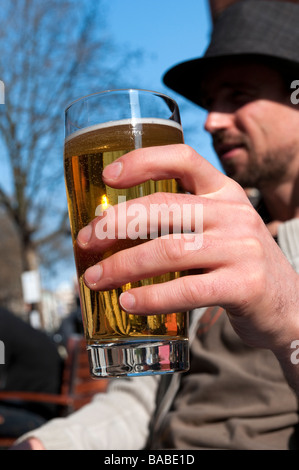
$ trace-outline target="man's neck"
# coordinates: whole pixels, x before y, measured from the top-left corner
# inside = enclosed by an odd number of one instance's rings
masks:
[[[261,189],[261,194],[265,205],[270,216],[272,220],[280,221],[283,222],[299,216],[299,184],[295,185],[288,182],[284,182],[277,186],[268,185],[268,186]]]

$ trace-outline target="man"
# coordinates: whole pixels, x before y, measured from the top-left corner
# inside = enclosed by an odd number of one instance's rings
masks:
[[[165,75],[165,82],[172,88],[208,110],[206,129],[212,135],[215,148],[229,177],[216,170],[190,147],[182,145],[139,150],[127,154],[104,170],[103,177],[108,185],[119,188],[132,186],[148,179],[178,178],[188,194],[168,196],[168,202],[203,204],[203,245],[199,250],[185,251],[183,239],[154,240],[120,252],[88,269],[85,274],[85,283],[94,290],[111,288],[111,279],[115,279],[115,285],[169,271],[188,270],[190,274],[165,285],[145,286],[122,294],[121,305],[129,313],[194,310],[190,331],[191,353],[191,368],[189,374],[173,376],[166,390],[167,378],[137,378],[113,382],[110,391],[77,414],[63,420],[57,420],[32,433],[28,447],[102,449],[141,449],[147,444],[149,448],[170,449],[280,449],[299,448],[295,430],[298,423],[297,398],[286,382],[279,363],[295,391],[299,394],[299,373],[291,346],[299,337],[298,301],[299,297],[299,277],[292,265],[298,254],[297,250],[299,193],[299,110],[290,101],[289,78],[296,79],[299,62],[297,50],[298,37],[299,5],[261,0],[240,2],[226,10],[216,23],[211,43],[205,57],[176,66]],[[99,242],[94,235],[94,222],[88,229],[82,229],[77,242],[86,253],[97,248]],[[250,203],[241,185],[246,189],[254,187],[261,192],[260,210],[264,221]],[[151,196],[150,202],[160,202],[161,195]],[[148,197],[139,200],[149,207]],[[147,260],[147,264],[136,261],[141,257]],[[284,255],[278,245],[285,247]]]

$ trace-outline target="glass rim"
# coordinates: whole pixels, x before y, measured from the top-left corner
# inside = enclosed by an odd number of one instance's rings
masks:
[[[74,100],[66,106],[65,111],[65,115],[69,109],[75,104],[79,102],[92,97],[95,96],[103,95],[111,93],[123,92],[134,91],[146,93],[160,96],[166,98],[170,100],[178,107],[176,100],[164,93],[152,90],[135,88],[121,88],[117,89],[109,89],[97,92],[91,93],[81,97]]]

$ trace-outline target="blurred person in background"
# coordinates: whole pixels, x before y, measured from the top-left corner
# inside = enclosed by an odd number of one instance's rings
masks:
[[[50,393],[55,394],[60,392],[62,365],[62,360],[52,339],[43,332],[35,329],[7,309],[0,308],[0,339],[4,346],[4,364],[0,364],[0,391],[18,391]],[[5,401],[0,401],[0,436],[18,437],[25,432],[38,426],[57,415],[57,410],[55,405],[44,403]]]

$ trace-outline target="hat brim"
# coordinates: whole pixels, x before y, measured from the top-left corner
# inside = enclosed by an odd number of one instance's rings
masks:
[[[202,106],[202,99],[200,89],[200,84],[203,78],[202,74],[217,63],[217,58],[198,58],[190,60],[178,64],[167,71],[163,77],[163,81],[165,85],[177,93],[183,96],[193,102],[201,106]]]
[[[204,99],[202,89],[202,85],[205,79],[207,73],[210,73],[222,67],[226,67],[234,63],[244,64],[252,61],[271,66],[286,73],[288,70],[299,71],[299,67],[291,61],[264,54],[250,54],[235,54],[198,58],[189,60],[178,64],[167,71],[163,77],[163,81],[165,85],[177,93],[183,96],[192,102],[204,108]]]

